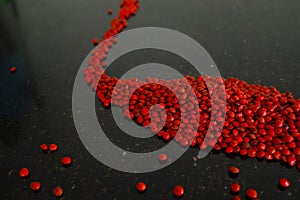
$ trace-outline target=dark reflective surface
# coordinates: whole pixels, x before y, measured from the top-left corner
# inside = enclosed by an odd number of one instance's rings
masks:
[[[232,181],[238,181],[242,186],[241,195],[244,199],[244,190],[249,187],[254,188],[261,192],[260,199],[299,199],[300,172],[295,169],[290,169],[280,163],[228,157],[221,153],[211,153],[195,165],[192,156],[198,152],[192,148],[181,158],[172,165],[162,170],[147,174],[126,174],[107,168],[90,156],[78,138],[72,119],[71,102],[73,82],[78,69],[83,59],[92,48],[91,39],[102,35],[113,17],[106,14],[107,8],[112,8],[115,15],[119,5],[118,0],[108,1],[96,0],[88,1],[74,0],[70,1],[18,0],[0,4],[0,149],[0,199],[52,199],[52,188],[60,184],[65,190],[64,199],[172,199],[172,187],[178,183],[185,187],[186,193],[183,199],[231,199],[228,187]],[[299,83],[300,77],[300,37],[300,2],[293,0],[288,2],[279,0],[272,1],[262,0],[249,1],[245,0],[232,1],[226,0],[182,1],[178,0],[168,1],[149,0],[141,2],[141,9],[129,22],[129,28],[148,26],[166,27],[180,31],[194,38],[207,50],[218,65],[223,76],[227,78],[233,76],[251,83],[258,83],[279,88],[281,92],[292,91],[298,99],[300,95]],[[123,62],[121,67],[149,60],[159,60],[159,54],[152,55],[145,53]],[[53,154],[44,154],[40,152],[39,143],[55,143],[59,144],[60,150]],[[283,176],[290,179],[292,187],[285,191],[277,189],[278,179]],[[233,180],[227,175],[227,168],[234,164],[241,168],[240,176]],[[136,181],[145,181],[148,185],[148,191],[144,194],[138,194],[135,190]],[[17,175],[20,167],[29,167],[31,171],[30,179],[22,180]],[[42,184],[42,190],[35,195],[29,188],[30,181],[39,180]],[[60,158],[67,155],[73,157],[73,165],[67,169],[61,166]],[[112,133],[119,131],[110,121],[111,117],[109,110],[102,110]],[[182,63],[166,56],[161,56],[162,62],[173,66]],[[8,71],[11,66],[17,66],[17,71],[14,75]],[[186,73],[192,73],[187,66]]]

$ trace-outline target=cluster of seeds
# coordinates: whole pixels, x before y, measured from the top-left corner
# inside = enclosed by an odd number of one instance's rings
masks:
[[[45,144],[41,144],[40,147],[40,149],[44,152],[49,152],[47,151],[53,152],[57,151],[58,147],[56,144],[53,143],[49,145]],[[31,190],[35,192],[39,191],[41,188],[41,183],[38,181],[32,181],[30,185]],[[22,178],[28,178],[30,173],[30,170],[27,168],[21,168],[19,171],[19,176]],[[53,189],[53,194],[57,197],[61,197],[63,194],[63,189],[60,187],[58,186]],[[69,157],[64,157],[61,159],[61,163],[66,167],[70,165],[72,161],[73,160]]]

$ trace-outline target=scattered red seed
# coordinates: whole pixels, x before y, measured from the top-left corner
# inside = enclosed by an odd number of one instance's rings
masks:
[[[256,199],[258,196],[258,194],[256,190],[252,189],[248,189],[247,191],[246,189],[246,196],[250,198],[251,199]]]
[[[167,159],[167,154],[159,154],[158,159],[161,161],[166,161]]]
[[[40,146],[41,150],[45,152],[46,151],[48,151],[48,145],[46,144],[41,144]]]
[[[53,143],[54,144],[50,144],[49,146],[49,150],[52,152],[53,152],[57,151],[58,147],[57,145]]]
[[[108,9],[107,12],[110,16],[112,13],[112,9]]]
[[[233,195],[232,200],[241,200],[240,196],[234,196]]]
[[[28,168],[21,168],[19,172],[19,176],[22,178],[24,178],[28,177],[30,172]]]
[[[231,184],[230,189],[233,193],[238,193],[239,192],[241,187],[240,184],[236,183],[232,183],[234,184]]]
[[[31,190],[36,191],[40,190],[41,186],[41,183],[39,182],[31,182],[30,186]]]
[[[55,187],[53,190],[53,194],[57,197],[61,197],[63,194],[63,189],[60,187]]]
[[[94,44],[95,46],[98,45],[98,40],[99,39],[96,38],[92,39],[93,46]]]
[[[61,160],[62,164],[65,166],[67,166],[71,164],[72,160],[70,157],[63,157]]]
[[[234,175],[238,175],[240,171],[239,168],[235,167],[236,166],[232,166],[230,167],[229,168],[229,172]]]
[[[175,186],[173,190],[173,194],[177,197],[182,197],[184,194],[184,188],[183,187],[178,185],[179,186]]]
[[[284,188],[286,188],[290,187],[290,181],[284,178],[280,178],[279,180],[279,184]]]
[[[16,67],[12,67],[9,69],[11,73],[15,73],[16,71]]]
[[[146,188],[147,190],[147,185],[143,182],[138,182],[136,185],[137,190],[140,192],[145,192]]]

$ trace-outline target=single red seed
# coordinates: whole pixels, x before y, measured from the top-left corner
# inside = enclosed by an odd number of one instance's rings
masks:
[[[11,73],[15,73],[16,71],[16,67],[12,67],[9,69]]]
[[[22,178],[24,178],[28,177],[30,172],[28,168],[21,168],[19,172],[19,176]]]
[[[97,45],[98,45],[98,39],[97,38],[93,38],[92,40],[92,44]]]
[[[53,194],[57,197],[61,197],[63,194],[63,189],[60,187],[55,187],[53,190]]]
[[[137,190],[140,192],[145,192],[146,188],[147,190],[147,185],[143,182],[138,182],[136,185]]]
[[[247,189],[246,192],[246,196],[250,198],[251,199],[256,199],[258,196],[258,194],[256,190],[252,189]]]
[[[241,187],[240,184],[236,183],[232,183],[234,184],[231,184],[230,189],[233,193],[238,193],[239,192]]]
[[[279,184],[284,188],[286,188],[290,187],[290,181],[284,178],[280,178],[279,180]]]
[[[67,166],[71,164],[72,160],[70,157],[63,157],[61,160],[62,164],[65,166]]]
[[[233,195],[232,200],[241,200],[240,196],[234,196]]]
[[[48,145],[46,144],[41,144],[40,147],[42,151],[47,151],[48,149]]]
[[[161,161],[166,161],[167,159],[167,154],[161,153],[163,154],[159,154],[158,157],[158,159]]]
[[[230,173],[235,175],[239,174],[240,171],[239,168],[235,167],[236,166],[231,166],[230,168],[229,166],[229,171]]]
[[[177,197],[180,197],[184,195],[184,188],[182,186],[176,185],[178,186],[175,186],[173,190],[173,194]]]
[[[39,182],[31,182],[30,186],[31,190],[36,191],[40,190],[41,186],[41,183]]]
[[[107,12],[110,16],[112,13],[112,9],[108,9]]]
[[[53,152],[57,151],[58,147],[57,145],[53,143],[54,144],[50,144],[49,146],[49,150],[52,152]]]

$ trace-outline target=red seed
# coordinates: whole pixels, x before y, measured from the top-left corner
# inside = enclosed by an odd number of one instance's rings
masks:
[[[251,199],[256,199],[258,196],[258,194],[256,190],[252,189],[247,189],[246,192],[246,196],[250,198]]]
[[[182,186],[176,185],[178,186],[175,186],[173,190],[173,194],[177,197],[182,197],[184,194],[184,188]]]
[[[240,188],[240,184],[236,183],[232,183],[234,184],[231,184],[230,189],[233,193],[238,193],[239,192],[241,187]]]
[[[70,157],[63,157],[61,160],[62,164],[65,166],[67,166],[71,164],[72,160]]]
[[[24,178],[28,177],[30,172],[28,168],[21,168],[19,172],[19,176],[22,178]]]
[[[48,149],[48,145],[46,144],[41,144],[40,147],[42,151],[47,151]]]
[[[241,200],[240,196],[234,196],[233,195],[232,200]]]
[[[16,67],[12,67],[9,69],[11,73],[15,73],[16,71]]]
[[[162,153],[164,154],[159,154],[158,157],[159,160],[162,161],[166,161],[167,159],[167,154]]]
[[[36,191],[40,190],[41,186],[41,183],[39,182],[31,182],[30,186],[31,190]]]
[[[63,194],[63,189],[60,187],[55,187],[53,190],[53,194],[57,197],[61,197]]]
[[[97,38],[93,38],[92,40],[92,44],[97,45],[98,45],[98,39]]]
[[[284,178],[280,178],[279,180],[279,184],[284,188],[286,188],[290,187],[290,181]]]
[[[136,185],[137,190],[140,192],[145,192],[146,188],[147,190],[147,185],[146,184],[142,182],[138,182]]]
[[[49,145],[49,149],[52,153],[53,152],[57,151],[58,147],[56,144],[51,144]]]
[[[235,175],[239,174],[240,171],[239,168],[235,167],[236,166],[231,166],[230,168],[229,166],[229,171],[230,173]]]
[[[107,12],[110,16],[112,13],[112,9],[108,9]]]

